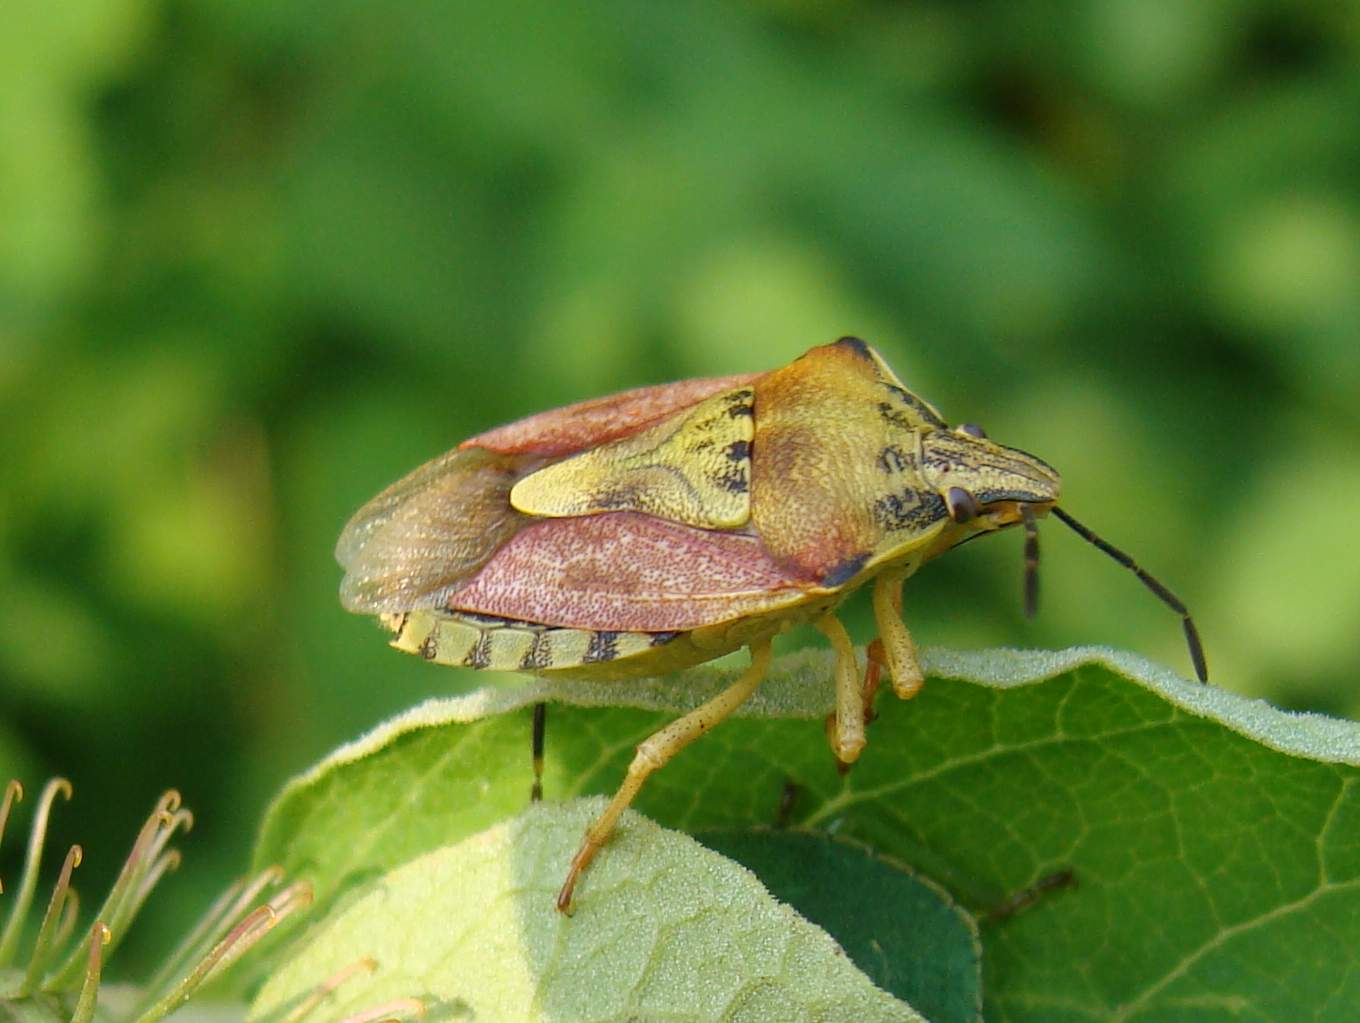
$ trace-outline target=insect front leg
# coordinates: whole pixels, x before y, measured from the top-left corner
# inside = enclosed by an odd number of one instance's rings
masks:
[[[731,685],[688,714],[672,722],[649,737],[639,745],[622,784],[598,819],[590,826],[582,843],[572,860],[565,880],[557,898],[558,911],[570,912],[574,888],[596,853],[612,832],[619,816],[632,802],[651,773],[660,768],[692,742],[728,716],[750,696],[766,673],[771,655],[771,641],[766,637],[751,646],[751,663],[745,672]]]
[[[865,728],[865,695],[852,642],[843,625],[831,614],[813,623],[830,641],[836,656],[835,665],[836,708],[828,722],[830,743],[834,754],[843,767],[847,767],[858,758],[866,743]]]
[[[901,588],[909,570],[882,573],[876,580],[873,593],[873,608],[894,690],[899,698],[910,699],[920,690],[924,681],[915,646],[901,616]]]

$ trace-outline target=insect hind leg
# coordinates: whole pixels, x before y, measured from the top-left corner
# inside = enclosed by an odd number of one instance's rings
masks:
[[[751,695],[767,671],[771,655],[771,641],[767,637],[751,646],[751,664],[735,682],[694,710],[657,731],[639,745],[622,784],[598,819],[590,826],[581,845],[573,858],[557,899],[557,909],[565,913],[570,912],[575,886],[595,855],[611,834],[619,816],[632,802],[651,773],[660,768],[688,745],[727,717]]]
[[[543,794],[542,783],[546,729],[546,716],[547,706],[546,702],[540,701],[533,705],[531,748],[533,779],[531,787],[530,802],[540,802]]]

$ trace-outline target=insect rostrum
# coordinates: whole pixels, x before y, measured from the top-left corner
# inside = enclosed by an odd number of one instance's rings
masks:
[[[558,899],[568,909],[576,881],[648,775],[742,703],[766,671],[773,635],[808,621],[826,634],[837,654],[831,747],[842,764],[854,762],[865,745],[866,692],[850,641],[833,611],[850,592],[871,581],[879,640],[872,649],[900,698],[912,697],[923,682],[911,637],[901,620],[901,585],[922,563],[978,535],[1023,523],[1033,541],[1033,521],[1054,509],[1062,487],[1058,472],[1034,455],[996,443],[971,424],[950,428],[933,407],[906,389],[872,348],[847,337],[767,373],[691,380],[630,391],[539,414],[472,438],[397,482],[360,509],[341,535],[336,555],[346,570],[340,597],[350,611],[375,614],[394,632],[393,645],[444,664],[619,681],[673,671],[749,646],[752,666],[724,692],[643,742],[618,793],[586,835]],[[1147,581],[1151,578],[1114,547],[1097,542]],[[1190,618],[1172,597],[1186,621],[1198,667],[1202,663]],[[1027,545],[1027,561],[1038,561],[1036,542]]]

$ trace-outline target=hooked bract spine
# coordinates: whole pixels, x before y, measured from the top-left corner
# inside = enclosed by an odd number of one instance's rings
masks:
[[[29,950],[21,955],[24,934],[30,930],[28,916],[34,902],[51,813],[57,799],[71,799],[72,787],[64,778],[49,780],[38,797],[22,873],[11,904],[0,903],[5,922],[0,935],[0,1008],[39,998],[45,1009],[76,1023],[89,1023],[95,1016],[104,964],[123,940],[154,887],[180,863],[180,852],[167,846],[175,834],[190,829],[193,818],[173,789],[163,794],[141,828],[115,884],[87,927],[78,931],[79,900],[71,880],[84,855],[79,844],[69,847]],[[283,873],[275,867],[250,880],[236,883],[222,896],[143,991],[140,1000],[127,1019],[139,1023],[157,1023],[189,999],[207,981],[218,975],[286,918],[311,903],[311,888],[304,882],[289,884],[261,903],[265,889],[280,885]],[[0,840],[14,808],[23,798],[23,787],[16,781],[9,781],[0,800]]]

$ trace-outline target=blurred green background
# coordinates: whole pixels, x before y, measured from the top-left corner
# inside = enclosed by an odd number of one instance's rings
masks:
[[[1360,6],[1271,0],[918,3],[718,2],[281,3],[239,0],[8,0],[0,43],[0,778],[67,774],[77,793],[55,836],[86,843],[80,883],[92,899],[160,789],[177,784],[199,816],[184,877],[171,882],[186,913],[242,866],[263,803],[286,777],[401,707],[477,681],[388,651],[377,628],[340,610],[332,545],[347,515],[385,484],[473,432],[543,408],[665,379],[771,368],[846,332],[870,339],[906,381],[956,421],[975,421],[1062,469],[1067,507],[1162,577],[1196,612],[1216,683],[1290,706],[1360,714],[1360,546],[1349,519],[1360,491]],[[1057,525],[1045,527],[1041,618],[1022,620],[1018,534],[971,546],[931,565],[907,587],[907,620],[924,645],[1114,643],[1190,671],[1177,620],[1126,573]],[[0,867],[12,879],[20,843],[12,835]],[[860,601],[851,622],[862,641],[870,624]]]

